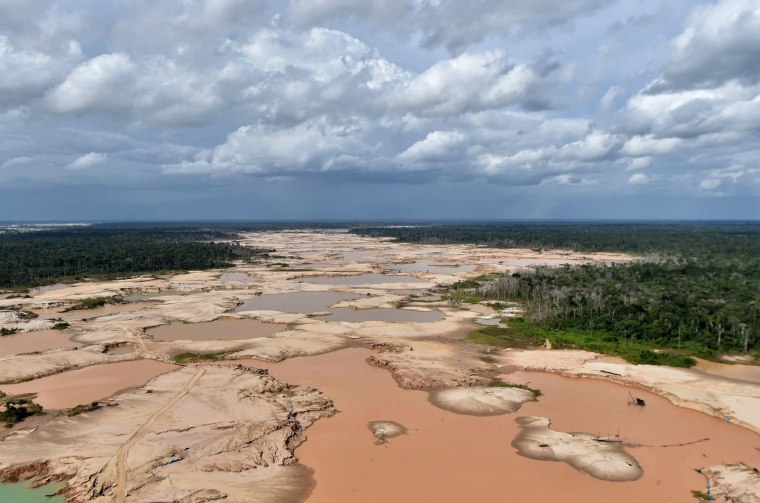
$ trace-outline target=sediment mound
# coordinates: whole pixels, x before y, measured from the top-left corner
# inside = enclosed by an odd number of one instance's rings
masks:
[[[563,461],[581,471],[601,480],[614,481],[631,481],[639,479],[643,474],[643,470],[636,460],[623,449],[623,444],[616,441],[606,441],[588,433],[565,433],[551,430],[549,419],[541,417],[521,417],[516,420],[522,429],[512,443],[520,455],[533,459],[551,461]]]
[[[373,421],[367,424],[369,428],[376,440],[376,444],[383,444],[388,439],[396,437],[406,433],[408,431],[406,427],[394,421]]]
[[[520,408],[523,403],[534,400],[534,396],[530,391],[518,388],[506,387],[465,387],[430,391],[428,400],[437,407],[460,414],[480,416],[488,416],[505,414],[514,412]]]

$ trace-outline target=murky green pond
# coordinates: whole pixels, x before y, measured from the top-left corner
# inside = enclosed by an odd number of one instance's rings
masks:
[[[20,483],[5,484],[0,483],[0,502],[5,503],[65,503],[64,496],[48,496],[57,492],[63,485],[63,483],[55,483],[36,488],[31,488],[27,482],[18,482]]]

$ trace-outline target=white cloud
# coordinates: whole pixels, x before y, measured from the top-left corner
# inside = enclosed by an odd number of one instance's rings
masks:
[[[623,87],[615,85],[610,87],[604,95],[600,101],[600,105],[603,110],[608,110],[612,109],[615,105],[616,101],[625,91]]]
[[[289,21],[299,26],[310,26],[323,23],[331,18],[340,17],[347,17],[367,21],[375,27],[391,26],[398,23],[400,19],[404,20],[405,14],[411,6],[411,2],[404,0],[386,0],[382,1],[362,0],[289,0],[286,12],[287,17]]]
[[[666,81],[665,85],[686,88],[708,85],[718,85],[734,79],[756,84],[760,78],[760,4],[755,0],[721,0],[716,3],[698,6],[689,17],[683,32],[672,41],[672,53],[665,72]]]
[[[632,159],[629,163],[626,169],[628,171],[639,170],[644,169],[648,167],[652,164],[652,157],[644,156],[645,157],[640,157]]]
[[[309,78],[321,83],[327,83],[345,74],[356,75],[363,71],[369,73],[366,83],[369,88],[374,89],[380,87],[383,83],[403,78],[407,75],[402,69],[380,57],[377,52],[356,38],[340,31],[317,27],[300,34],[291,32],[268,29],[259,32],[253,36],[249,42],[235,48],[245,58],[241,63],[250,64],[266,72],[275,73],[285,72],[290,68],[308,71]]]
[[[620,148],[622,141],[620,137],[603,131],[594,130],[590,132],[581,140],[570,143],[561,147],[557,154],[558,157],[568,160],[575,160],[587,162],[603,160],[609,158]]]
[[[556,2],[552,0],[519,0],[508,2],[500,0],[480,0],[473,2],[463,2],[456,0],[439,0],[435,2],[422,2],[420,11],[421,23],[425,45],[430,46],[443,45],[452,50],[483,40],[493,33],[511,33],[525,36],[533,32],[553,27],[565,25],[602,7],[609,4],[610,0],[569,0],[562,2]]]
[[[396,88],[389,98],[391,106],[416,112],[426,116],[445,116],[490,109],[497,109],[512,105],[528,106],[537,105],[546,99],[541,96],[542,86],[541,80],[529,66],[522,64],[510,65],[504,52],[500,50],[481,53],[466,53],[453,58],[439,61],[429,68],[406,83]]]
[[[721,179],[717,178],[706,178],[701,181],[699,185],[702,189],[708,190],[712,190],[717,188],[722,183]]]
[[[678,138],[656,138],[650,135],[641,136],[637,135],[626,141],[621,150],[622,155],[635,157],[648,156],[661,156],[670,154],[675,152],[684,145],[684,141]]]
[[[9,168],[26,165],[32,161],[32,158],[28,156],[20,156],[3,162],[0,166],[0,168],[4,169]]]
[[[102,164],[107,161],[108,157],[105,153],[90,152],[77,158],[68,165],[69,168],[76,169],[86,169]]]
[[[398,159],[405,162],[451,162],[461,157],[461,152],[457,152],[467,139],[465,135],[458,131],[433,131],[427,135],[425,139],[417,142],[398,155]]]
[[[0,163],[8,168],[27,162],[30,172],[47,173],[54,166],[85,167],[108,161],[121,176],[148,179],[153,170],[236,177],[243,172],[269,181],[297,182],[300,176],[336,180],[470,180],[502,187],[543,184],[546,189],[595,182],[630,195],[625,183],[657,182],[662,188],[718,184],[721,191],[747,194],[758,189],[750,166],[760,153],[760,65],[752,63],[758,52],[757,1],[722,0],[699,7],[685,20],[686,7],[673,4],[656,15],[640,15],[639,8],[610,0],[534,0],[457,2],[453,0],[292,0],[277,3],[265,0],[135,0],[115,3],[42,1],[32,9],[25,2],[0,0]],[[667,169],[667,175],[647,175],[652,165]],[[611,37],[607,55],[593,50]],[[76,176],[95,176],[85,170]]]
[[[21,50],[15,47],[6,36],[0,36],[0,110],[7,107],[19,105],[39,96],[59,79],[70,63],[79,57],[76,51],[60,53],[54,57],[39,51],[32,49]]]
[[[450,0],[421,1],[416,0],[290,0],[287,11],[287,19],[300,26],[328,23],[333,20],[350,19],[364,24],[375,30],[386,30],[417,39],[426,47],[444,47],[454,52],[492,37],[503,37],[518,34],[525,36],[554,27],[570,25],[574,20],[586,16],[611,3],[611,0],[568,0],[561,2],[549,0],[513,0],[509,2],[498,0],[477,0],[469,2]]]
[[[76,68],[67,76],[65,80],[48,94],[48,102],[51,108],[59,113],[80,112],[88,110],[117,110],[129,106],[134,97],[134,88],[137,77],[137,71],[128,54],[113,53],[98,56],[82,64]]]
[[[166,166],[165,169],[170,172],[223,174],[227,173],[242,172],[263,175],[285,175],[289,173],[310,172],[320,172],[343,169],[346,163],[355,162],[372,148],[364,144],[356,124],[332,124],[322,119],[303,123],[291,128],[283,129],[270,126],[244,126],[229,134],[226,141],[212,150],[206,152],[196,160]]]
[[[635,173],[628,178],[628,184],[633,185],[641,185],[646,184],[650,182],[650,178],[646,174],[642,173]]]

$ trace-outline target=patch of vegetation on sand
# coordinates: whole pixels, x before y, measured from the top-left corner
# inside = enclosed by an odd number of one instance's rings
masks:
[[[618,356],[634,364],[664,365],[688,368],[694,366],[697,362],[685,351],[681,352],[665,349],[660,349],[641,341],[622,340],[608,333],[574,329],[564,330],[549,329],[517,318],[507,320],[508,328],[490,327],[483,327],[468,334],[464,339],[472,343],[505,348],[518,348],[539,347],[547,340],[551,343],[551,347],[557,349],[581,349],[603,354]]]
[[[78,415],[84,413],[93,411],[102,408],[99,402],[94,401],[89,404],[78,405],[68,410],[69,411],[65,414],[70,417]]]
[[[0,391],[0,418],[0,422],[4,423],[7,428],[9,428],[30,416],[43,414],[43,407],[33,401],[35,394],[29,394],[10,396]]]
[[[113,299],[109,299],[104,297],[89,297],[81,300],[76,304],[65,309],[64,312],[70,311],[81,310],[85,310],[94,309],[109,304],[116,303],[117,301]]]
[[[509,383],[497,378],[495,378],[488,383],[489,388],[490,387],[515,388],[526,390],[531,392],[535,398],[541,397],[542,393],[539,389],[533,388],[523,384]]]
[[[214,353],[204,354],[198,353],[186,352],[174,356],[174,361],[179,364],[185,364],[201,362],[212,362],[222,360],[227,353]]]
[[[38,318],[38,314],[35,313],[31,311],[21,310],[17,310],[16,313],[17,317],[22,320],[29,320]]]
[[[522,331],[513,328],[511,324],[509,328],[502,328],[494,326],[484,326],[476,330],[469,333],[465,338],[466,341],[478,344],[493,346],[503,348],[520,348],[537,347],[543,343],[544,339]]]

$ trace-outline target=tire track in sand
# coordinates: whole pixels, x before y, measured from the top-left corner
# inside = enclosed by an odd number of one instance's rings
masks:
[[[152,414],[128,440],[121,446],[117,452],[117,485],[114,500],[117,503],[124,503],[126,495],[126,487],[128,479],[128,472],[126,464],[126,459],[130,449],[140,438],[142,438],[158,417],[172,407],[184,397],[198,381],[205,372],[205,368],[198,368],[196,372],[190,380],[175,394],[173,398]]]

